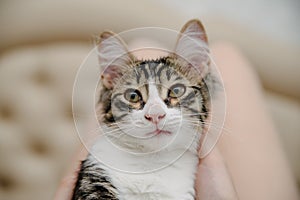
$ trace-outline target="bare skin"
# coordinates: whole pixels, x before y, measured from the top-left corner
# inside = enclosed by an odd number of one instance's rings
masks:
[[[211,47],[214,59],[219,69],[224,82],[227,98],[227,114],[223,133],[217,145],[211,153],[205,158],[200,160],[196,183],[197,199],[206,200],[235,200],[239,199],[246,200],[280,200],[284,199],[295,200],[299,198],[294,180],[286,160],[275,130],[267,113],[263,102],[263,98],[258,80],[250,65],[240,52],[240,51],[231,45],[226,43],[219,43]],[[80,163],[86,156],[87,152],[83,148],[75,158],[72,167],[63,179],[55,197],[56,200],[67,200],[71,199],[72,193]]]
[[[224,82],[227,98],[227,113],[225,126],[229,131],[224,131],[218,145],[217,145],[227,165],[228,170],[232,177],[239,199],[248,200],[246,199],[265,200],[280,200],[284,199],[297,200],[299,197],[295,181],[287,162],[276,131],[264,104],[262,90],[257,77],[251,65],[238,49],[227,43],[219,43],[212,47],[214,59],[218,66]]]

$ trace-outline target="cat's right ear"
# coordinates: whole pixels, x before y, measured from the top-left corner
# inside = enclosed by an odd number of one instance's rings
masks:
[[[109,89],[112,89],[117,79],[121,77],[127,70],[131,62],[133,62],[134,58],[129,52],[124,42],[116,34],[112,32],[107,31],[100,34],[100,40],[97,45],[99,63],[101,70],[101,79],[103,86]]]

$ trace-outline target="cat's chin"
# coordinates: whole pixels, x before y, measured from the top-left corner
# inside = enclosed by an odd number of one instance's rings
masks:
[[[172,132],[164,130],[159,129],[155,129],[157,130],[150,132],[146,134],[147,136],[156,135],[171,135],[172,133]]]

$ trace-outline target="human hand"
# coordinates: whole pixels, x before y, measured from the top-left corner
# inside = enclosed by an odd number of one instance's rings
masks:
[[[71,168],[69,169],[68,170],[66,174],[62,179],[60,184],[57,190],[55,195],[54,200],[71,200],[73,193],[73,189],[74,189],[77,178],[77,175],[80,169],[81,163],[81,161],[85,159],[88,154],[88,153],[84,147],[82,145],[81,149],[77,155],[76,155],[71,163]]]
[[[270,120],[266,114],[257,80],[254,75],[253,70],[245,60],[240,52],[225,43],[216,45],[212,49],[216,63],[219,64],[222,77],[224,81],[229,105],[227,108],[229,114],[225,122],[226,127],[230,127],[230,136],[226,137],[221,137],[219,143],[208,156],[200,160],[195,187],[197,200],[216,200],[257,199],[298,199],[297,191],[281,149],[278,143],[278,139],[276,133],[272,127]],[[55,196],[55,200],[68,200],[72,198],[72,194],[80,164],[80,160],[83,160],[87,156],[87,151],[83,151],[74,159],[73,166],[63,180]],[[256,166],[256,162],[260,162],[260,167]],[[248,98],[250,93],[252,98]]]
[[[195,185],[196,193],[196,200],[236,200],[238,199],[236,191],[230,174],[227,168],[225,161],[222,156],[217,147],[214,148],[210,154],[201,160],[198,167],[198,171]]]
[[[228,171],[224,160],[222,156],[216,147],[209,155],[200,161],[195,185],[196,191],[196,200],[236,200],[238,199],[236,191],[232,181],[231,176]],[[70,200],[72,197],[72,195],[80,165],[80,161],[86,157],[87,153],[84,149],[75,157],[72,167],[68,172],[67,175],[63,178],[55,196],[54,200]]]

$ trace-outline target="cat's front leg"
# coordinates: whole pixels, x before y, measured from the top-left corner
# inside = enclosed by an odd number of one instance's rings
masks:
[[[78,177],[75,188],[74,189],[72,200],[118,200],[117,196],[117,192],[116,188],[112,185],[109,178],[106,174],[104,170],[100,168],[98,164],[93,162],[90,159],[92,158],[87,158],[86,160],[82,162],[80,172],[78,173]]]

